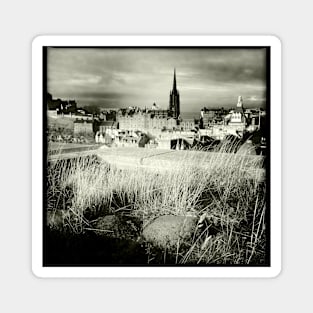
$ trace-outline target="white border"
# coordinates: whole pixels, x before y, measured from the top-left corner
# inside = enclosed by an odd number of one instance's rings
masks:
[[[35,276],[43,278],[48,277],[105,277],[109,278],[116,277],[120,278],[125,277],[156,278],[164,277],[171,278],[242,277],[277,277],[281,270],[281,42],[276,36],[37,36],[32,43],[32,270]],[[42,186],[42,141],[43,137],[42,126],[42,79],[42,46],[170,46],[271,46],[271,165],[271,267],[265,267],[128,267],[42,267],[42,261]]]

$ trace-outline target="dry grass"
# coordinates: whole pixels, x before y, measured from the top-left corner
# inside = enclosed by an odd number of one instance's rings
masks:
[[[175,262],[182,264],[188,263],[223,264],[261,264],[265,262],[266,231],[265,214],[266,216],[265,187],[264,182],[260,183],[257,170],[262,166],[259,159],[249,159],[242,155],[231,153],[224,154],[226,147],[221,146],[219,153],[214,153],[208,160],[204,155],[201,160],[192,153],[188,153],[184,159],[176,163],[172,170],[152,172],[147,169],[136,168],[132,169],[120,169],[88,158],[74,159],[68,162],[62,161],[51,164],[48,169],[48,210],[53,211],[61,209],[71,212],[70,216],[65,217],[65,221],[73,232],[83,232],[85,227],[90,227],[89,223],[84,214],[87,209],[92,210],[95,216],[103,209],[113,213],[124,212],[141,220],[143,227],[157,216],[169,214],[182,216],[186,215],[197,216],[199,220],[199,227],[195,232],[192,241],[180,244],[176,252]]]

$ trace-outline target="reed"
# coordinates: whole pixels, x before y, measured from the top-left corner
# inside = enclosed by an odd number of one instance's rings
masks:
[[[116,214],[122,212],[139,219],[144,227],[158,216],[165,215],[194,216],[198,218],[200,222],[192,239],[179,245],[175,252],[175,262],[179,264],[264,264],[266,257],[266,238],[265,234],[266,226],[266,187],[264,182],[260,182],[259,171],[262,167],[262,160],[258,158],[252,158],[231,152],[226,153],[231,147],[222,145],[213,153],[206,153],[194,151],[189,151],[172,166],[171,170],[158,170],[154,171],[137,167],[122,170],[106,163],[97,161],[93,158],[82,158],[56,162],[48,166],[47,188],[48,210],[53,213],[62,208],[64,225],[69,227],[71,231],[83,233],[85,229],[91,228],[90,223],[85,216],[85,210],[92,211],[94,217],[102,210]],[[72,212],[68,216],[65,212]]]

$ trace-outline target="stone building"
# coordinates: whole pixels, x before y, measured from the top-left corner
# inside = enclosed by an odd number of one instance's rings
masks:
[[[117,120],[119,127],[119,129],[124,130],[137,130],[141,131],[159,129],[159,130],[164,129],[174,130],[177,126],[177,120],[173,118],[167,117],[160,115],[155,115],[151,113],[138,112],[138,113],[131,115],[118,115]]]
[[[190,130],[195,129],[195,120],[193,119],[185,119],[180,122],[180,129],[185,130]]]
[[[82,135],[83,136],[91,136],[93,137],[94,132],[93,125],[93,121],[89,120],[78,119],[74,121],[74,136]]]
[[[101,133],[106,133],[108,129],[109,130],[112,130],[117,129],[117,122],[113,121],[101,121],[99,122],[95,122],[94,130],[97,131],[99,131]]]
[[[148,112],[152,118],[154,117],[158,117],[167,118],[171,115],[170,114],[169,110],[152,110]]]
[[[119,129],[124,130],[144,130],[146,127],[147,121],[147,117],[146,113],[140,112],[131,115],[127,114],[123,115],[118,113],[117,117],[117,121],[118,123]]]
[[[150,118],[147,119],[146,129],[149,130],[160,130],[164,129],[171,130],[175,129],[177,126],[177,120],[173,118],[165,118],[161,116],[156,116],[152,118],[150,115]]]
[[[213,109],[209,109],[205,107],[201,110],[201,114],[202,126],[204,128],[206,128],[214,124],[223,124],[224,120],[224,118],[226,115],[226,110],[223,109],[225,108]]]

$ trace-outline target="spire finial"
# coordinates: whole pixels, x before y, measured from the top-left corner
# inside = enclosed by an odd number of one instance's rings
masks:
[[[243,105],[243,103],[242,96],[238,96],[237,108],[238,107],[242,107]]]

